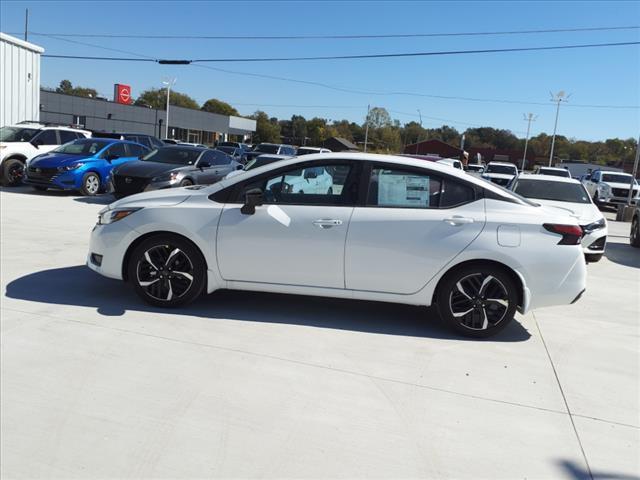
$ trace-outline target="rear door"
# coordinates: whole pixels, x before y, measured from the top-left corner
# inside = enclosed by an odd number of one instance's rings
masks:
[[[288,166],[248,180],[237,185],[231,198],[224,208],[219,224],[216,246],[221,275],[225,280],[344,289],[344,247],[350,219],[356,200],[355,182],[357,165],[350,161],[332,162],[332,168],[339,172],[343,182],[332,184],[332,191],[314,194],[296,192],[286,180],[301,177],[303,168],[299,166]],[[254,215],[246,215],[241,212],[245,192],[257,188],[264,192],[264,205],[256,207]],[[316,162],[308,167],[326,167],[329,165]]]
[[[448,263],[464,250],[481,233],[485,223],[484,201],[474,187],[456,178],[422,169],[415,169],[394,165],[383,165],[374,163],[369,174],[368,190],[364,204],[355,208],[350,224],[346,245],[345,264],[345,280],[347,289],[403,294],[411,294],[417,292]]]

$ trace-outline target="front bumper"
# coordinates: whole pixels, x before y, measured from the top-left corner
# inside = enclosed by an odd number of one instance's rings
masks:
[[[607,227],[596,230],[589,233],[585,233],[581,241],[581,245],[585,254],[597,254],[604,253],[606,245],[608,231]]]
[[[86,263],[89,268],[102,275],[109,278],[123,280],[123,265],[126,252],[128,248],[136,238],[141,234],[127,224],[126,219],[124,219],[108,225],[95,225],[91,233],[90,242]]]
[[[608,205],[610,206],[627,204],[628,197],[621,197],[612,196],[608,197],[603,197],[598,199],[598,204],[603,205]],[[631,204],[635,206],[638,202],[640,200],[636,197],[631,199]]]
[[[81,180],[72,172],[60,172],[56,171],[50,172],[48,171],[44,173],[40,174],[33,172],[30,168],[26,168],[23,179],[24,183],[31,185],[64,190],[75,190],[81,188],[80,184]]]

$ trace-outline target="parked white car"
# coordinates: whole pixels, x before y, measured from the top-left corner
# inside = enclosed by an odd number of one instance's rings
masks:
[[[482,177],[483,178],[504,187],[508,185],[509,183],[518,173],[516,165],[506,162],[490,162],[486,167]]]
[[[562,168],[552,167],[538,166],[540,165],[534,167],[533,174],[552,176],[556,176],[566,178],[571,178],[571,174],[568,169]]]
[[[582,182],[594,201],[598,206],[613,206],[626,203],[628,199],[629,189],[631,183],[632,175],[621,172],[613,172],[609,171],[595,170],[590,176],[585,178]],[[632,203],[637,203],[640,198],[640,189],[636,180],[634,178],[633,183],[633,188]]]
[[[91,137],[91,132],[71,127],[53,126],[32,122],[24,122],[0,128],[0,180],[4,186],[13,186],[21,184],[26,163],[32,158],[38,155],[49,152],[61,145],[82,138]]]
[[[318,147],[309,147],[303,146],[305,147],[298,147],[296,153],[297,156],[312,154],[319,153],[329,153],[333,152],[329,149]]]
[[[585,256],[587,262],[596,262],[601,259],[605,251],[608,230],[606,220],[601,212],[591,199],[584,187],[579,181],[569,178],[540,175],[533,175],[521,174],[510,185],[511,190],[542,205],[562,209],[577,219],[583,231],[583,237],[581,242]]]
[[[473,175],[480,176],[484,173],[486,166],[482,164],[468,164],[465,169],[467,173]]]
[[[204,291],[238,289],[403,303],[424,306],[436,304],[445,320],[460,333],[475,337],[487,337],[503,329],[512,319],[516,311],[575,302],[585,290],[586,267],[580,243],[582,231],[576,220],[558,209],[547,209],[484,181],[447,166],[406,157],[341,152],[337,154],[310,155],[277,162],[204,188],[200,186],[144,193],[120,200],[103,209],[92,233],[87,262],[89,267],[105,276],[128,281],[144,300],[156,306],[173,307],[193,301]],[[324,181],[311,195],[299,185],[312,178],[303,173],[311,171]]]

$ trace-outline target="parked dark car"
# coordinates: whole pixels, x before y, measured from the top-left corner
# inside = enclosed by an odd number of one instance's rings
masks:
[[[179,145],[162,147],[151,152],[138,161],[130,162],[114,169],[112,173],[111,189],[117,198],[145,191],[187,186],[198,184],[211,184],[218,181],[234,170],[241,169],[242,165],[223,152],[206,148]]]
[[[152,135],[139,133],[117,132],[107,132],[91,131],[93,138],[110,138],[131,141],[145,146],[152,150],[158,148],[165,146],[164,142]]]
[[[223,152],[227,154],[237,161],[241,162],[244,154],[244,151],[240,148],[233,147],[229,146],[224,146],[218,145],[215,149]]]

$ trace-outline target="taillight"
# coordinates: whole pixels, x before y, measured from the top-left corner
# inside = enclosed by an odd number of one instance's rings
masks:
[[[583,234],[582,228],[578,225],[550,224],[547,223],[542,225],[546,230],[551,232],[562,236],[562,238],[558,244],[559,245],[576,245],[580,244]]]

